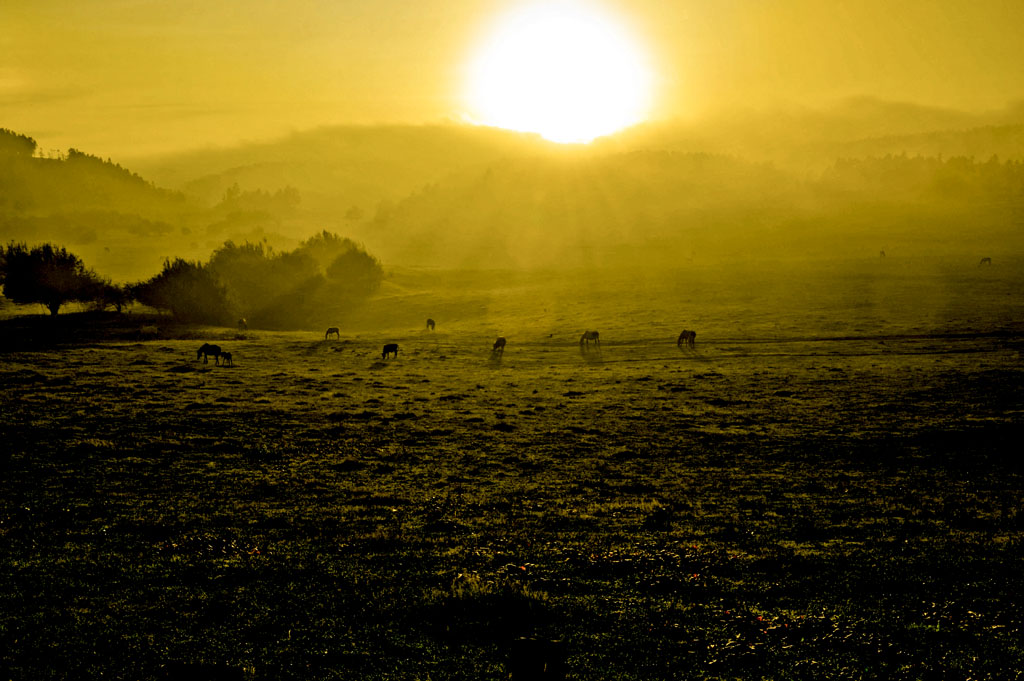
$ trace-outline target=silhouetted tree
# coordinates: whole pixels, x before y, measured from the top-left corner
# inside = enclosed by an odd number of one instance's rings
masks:
[[[230,317],[226,291],[209,269],[203,265],[179,258],[165,261],[162,272],[150,280],[131,286],[131,295],[135,300],[159,309],[171,312],[176,318],[186,321],[215,324],[223,323]]]
[[[24,304],[36,303],[45,305],[55,316],[61,306],[70,301],[86,301],[93,300],[103,283],[95,273],[85,267],[80,258],[63,248],[47,243],[30,249],[26,244],[11,243],[3,251],[1,276],[4,295],[14,302]]]

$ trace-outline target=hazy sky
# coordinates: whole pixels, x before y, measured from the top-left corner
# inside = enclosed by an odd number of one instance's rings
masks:
[[[495,18],[520,2],[505,0],[0,0],[0,126],[35,136],[43,149],[75,147],[98,155],[125,158],[149,152],[257,139],[326,124],[458,120],[466,111],[463,87],[472,51]],[[577,0],[615,15],[644,50],[655,75],[654,115],[660,118],[689,117],[721,107],[827,104],[849,96],[863,95],[971,110],[994,109],[1024,97],[1024,3],[1019,0],[898,0]]]

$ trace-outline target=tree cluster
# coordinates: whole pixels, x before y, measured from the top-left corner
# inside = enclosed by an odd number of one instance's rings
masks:
[[[225,288],[231,309],[248,319],[249,323],[268,328],[297,328],[342,314],[346,308],[377,289],[383,276],[383,270],[378,260],[353,241],[325,231],[305,241],[293,251],[277,253],[265,245],[248,243],[237,245],[230,241],[213,253],[209,263],[210,269]]]
[[[236,182],[225,191],[220,203],[215,206],[214,210],[221,213],[228,214],[240,212],[261,212],[276,215],[283,215],[293,212],[302,200],[298,190],[290,186],[271,192],[259,189],[250,191],[243,191]]]
[[[384,274],[379,261],[354,242],[325,231],[305,241],[295,251],[278,253],[263,244],[225,242],[205,264],[178,258],[165,260],[162,271],[148,280],[118,287],[86,268],[78,256],[49,243],[33,247],[13,242],[0,251],[0,281],[5,296],[18,304],[44,304],[54,316],[68,301],[92,302],[98,310],[112,306],[118,311],[135,301],[166,312],[185,322],[212,324],[227,323],[237,316],[246,317],[251,324],[268,328],[300,328],[343,313],[345,309],[376,290]]]

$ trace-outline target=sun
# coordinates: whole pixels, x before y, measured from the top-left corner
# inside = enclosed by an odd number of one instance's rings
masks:
[[[471,120],[484,125],[537,133],[550,140],[563,143],[582,143],[643,121],[648,116],[652,97],[652,77],[641,49],[630,39],[621,23],[591,7],[569,2],[543,2],[522,7],[501,17],[494,30],[487,35],[470,62],[466,91]]]

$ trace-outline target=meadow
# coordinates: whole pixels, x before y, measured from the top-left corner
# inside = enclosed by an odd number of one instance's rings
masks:
[[[321,328],[299,331],[190,327],[148,313],[6,317],[0,328],[0,678],[489,679],[509,678],[630,679],[1011,679],[1024,677],[1024,463],[1019,452],[1024,426],[1024,261],[997,257],[989,268],[973,257],[913,260],[890,257],[812,263],[686,263],[670,271],[489,272],[393,271],[378,296],[337,324],[342,338],[325,339]],[[233,367],[195,359],[203,341],[233,352]],[[516,666],[542,656],[551,664],[550,676]],[[682,328],[698,331],[694,349],[675,346]],[[577,344],[585,329],[600,330],[601,347]],[[386,342],[399,343],[398,358],[380,357]],[[490,351],[498,335],[509,339],[503,354]],[[526,654],[522,638],[543,643]]]

